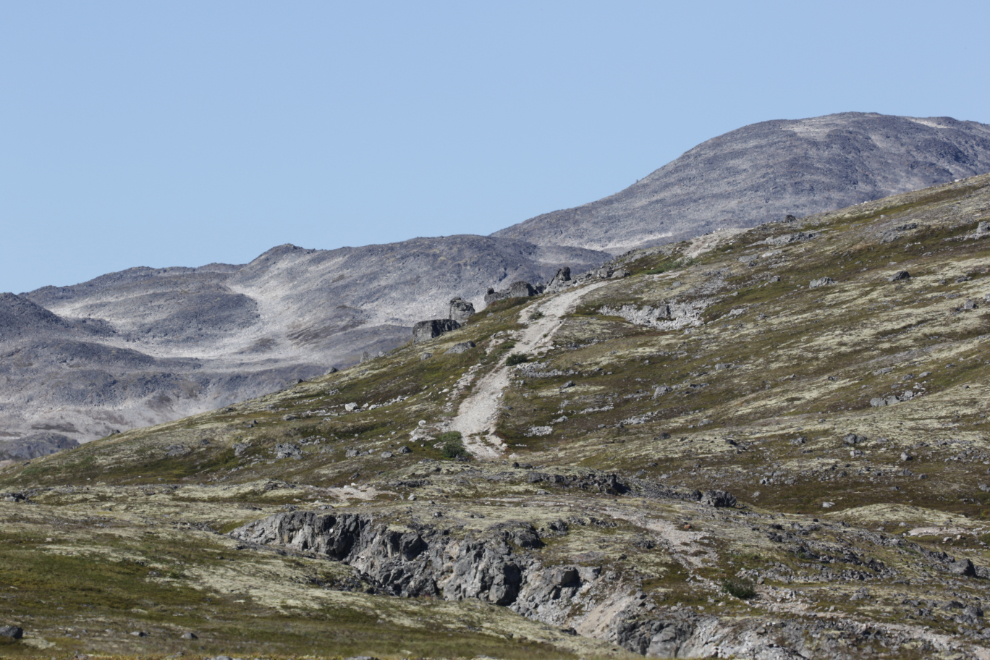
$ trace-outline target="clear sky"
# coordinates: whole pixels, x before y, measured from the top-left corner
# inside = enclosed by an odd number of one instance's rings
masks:
[[[622,189],[706,139],[757,121],[858,111],[917,116],[945,116],[990,123],[989,2],[543,2],[393,2],[49,1],[6,1],[0,19],[0,291],[24,292],[48,284],[67,285],[133,266],[195,266],[212,262],[245,263],[275,245],[289,243],[323,249],[460,233],[486,234],[544,212],[589,202]]]

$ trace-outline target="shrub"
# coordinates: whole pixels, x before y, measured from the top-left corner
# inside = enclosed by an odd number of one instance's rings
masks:
[[[753,583],[747,580],[723,579],[722,586],[724,592],[739,599],[746,600],[754,598],[756,595],[755,587]]]
[[[524,354],[514,353],[509,355],[506,361],[506,366],[512,366],[527,362],[529,361],[529,357]]]
[[[441,449],[441,453],[444,458],[451,459],[456,459],[460,457],[467,458],[469,455],[463,443],[462,434],[456,431],[451,431],[438,435],[437,441],[443,443]]]

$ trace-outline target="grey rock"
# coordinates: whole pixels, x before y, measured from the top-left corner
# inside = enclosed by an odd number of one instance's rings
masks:
[[[358,456],[360,452],[358,450],[354,449],[349,449],[345,451],[345,457],[348,458],[353,458]]]
[[[133,631],[129,633],[129,634],[136,637],[147,637],[148,633],[144,631]]]
[[[734,507],[737,503],[736,497],[729,492],[717,490],[711,490],[704,493],[701,500],[702,504],[718,508],[729,507]]]
[[[274,449],[274,452],[276,456],[276,459],[292,458],[297,459],[301,458],[303,454],[300,448],[296,445],[288,443],[277,443]]]
[[[544,214],[497,232],[496,236],[516,238],[543,245],[565,244],[607,251],[616,255],[638,247],[674,242],[726,227],[749,227],[789,215],[802,217],[990,171],[990,126],[946,118],[918,119],[866,113],[844,113],[800,120],[775,120],[746,126],[703,143],[624,190],[590,204]]]
[[[389,459],[393,457],[393,453],[388,451],[386,451],[381,454],[381,458],[384,459]]]
[[[452,354],[460,354],[465,352],[477,346],[473,341],[467,341],[455,344],[449,349],[445,353]]]
[[[673,391],[673,388],[665,385],[660,385],[655,388],[653,395],[654,399],[658,397]]]
[[[170,458],[174,458],[183,456],[189,454],[192,450],[186,446],[179,444],[175,444],[177,445],[172,445],[166,448],[166,457]]]
[[[985,234],[990,233],[990,221],[979,221],[976,231],[977,234]]]
[[[910,453],[906,452],[902,452],[900,455],[900,460],[903,462],[911,461],[914,458]]]
[[[235,443],[233,446],[235,456],[238,457],[242,456],[250,447],[250,443]]]
[[[976,576],[976,568],[970,559],[960,559],[951,563],[949,567],[950,572],[955,575],[967,577],[972,577]]]
[[[73,439],[61,434],[50,432],[42,432],[28,435],[15,440],[0,441],[0,460],[29,460],[52,454],[60,451],[76,447],[80,444]]]
[[[424,342],[461,327],[458,322],[450,319],[434,319],[420,322],[414,325],[412,333],[415,342],[419,343]]]
[[[809,284],[809,288],[812,289],[818,288],[830,285],[835,283],[835,280],[829,277],[823,277],[811,281]]]
[[[774,237],[767,238],[764,242],[765,244],[777,246],[806,241],[816,238],[819,234],[814,232],[798,232],[796,233],[786,234]]]
[[[429,359],[433,357],[433,354],[429,352],[424,352],[421,356],[421,360],[425,360]]]
[[[398,449],[396,453],[403,455],[412,453],[412,450],[407,446],[403,446]]]
[[[181,639],[188,640],[194,640],[198,639],[198,637],[195,633],[191,632],[186,632],[181,635]]]
[[[526,281],[516,281],[511,284],[509,288],[503,291],[497,292],[493,288],[489,288],[484,297],[484,301],[486,305],[490,305],[494,302],[505,299],[524,297],[531,297],[541,292]]]
[[[545,292],[554,292],[566,287],[571,281],[571,271],[569,267],[565,267],[558,270],[558,271],[545,286]]]
[[[620,279],[625,278],[630,276],[630,272],[624,269],[617,269],[611,274],[610,279]]]
[[[21,627],[8,625],[6,626],[0,626],[0,637],[17,640],[23,638],[23,630]]]
[[[460,323],[466,322],[471,316],[475,314],[475,308],[473,304],[464,300],[460,297],[456,297],[449,302],[449,318]]]
[[[909,279],[911,277],[908,271],[901,270],[897,272],[888,278],[888,281],[893,282],[901,281]]]
[[[965,310],[973,310],[978,308],[978,305],[975,300],[969,299],[964,303],[963,308]]]

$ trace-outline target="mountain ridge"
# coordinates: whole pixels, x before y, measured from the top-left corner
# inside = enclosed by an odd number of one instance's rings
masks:
[[[747,228],[788,215],[804,216],[990,172],[990,125],[947,118],[917,118],[851,112],[797,120],[774,120],[748,125],[704,142],[625,189],[598,201],[543,214],[491,234],[534,242],[572,245],[618,253],[637,247],[672,242],[721,228]]]

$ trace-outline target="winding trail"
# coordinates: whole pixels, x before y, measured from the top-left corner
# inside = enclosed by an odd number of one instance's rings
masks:
[[[509,367],[505,363],[506,355],[495,368],[479,380],[472,394],[460,403],[456,417],[451,421],[449,428],[462,434],[465,448],[478,459],[493,459],[499,457],[507,447],[494,433],[500,407],[499,402],[509,384]],[[582,297],[609,282],[603,281],[559,293],[538,304],[531,305],[520,313],[520,321],[529,325],[518,334],[514,352],[528,354],[549,344],[563,323],[562,317],[575,309]],[[534,321],[529,320],[537,309],[544,315]]]

